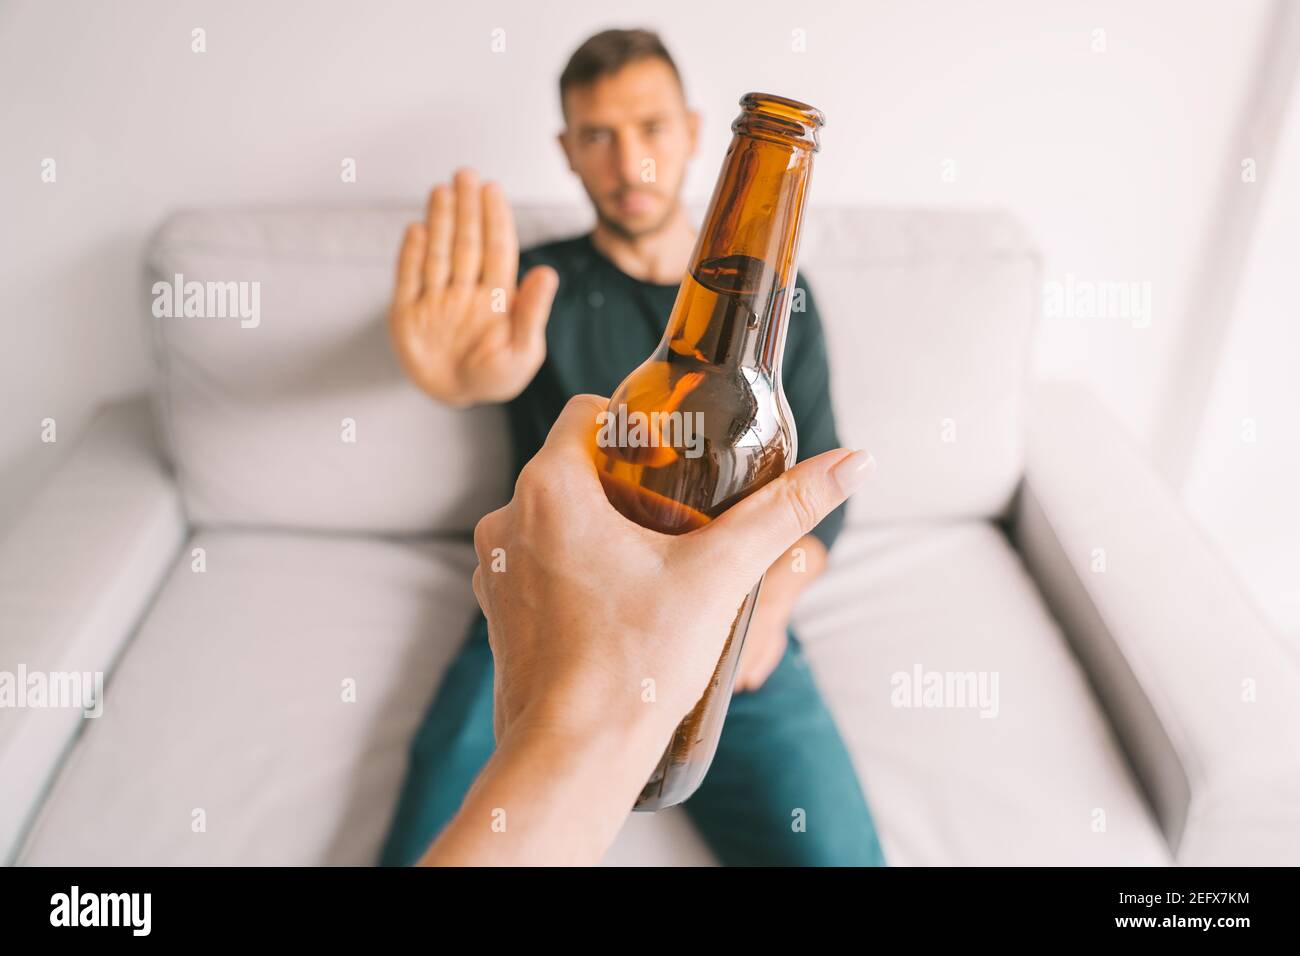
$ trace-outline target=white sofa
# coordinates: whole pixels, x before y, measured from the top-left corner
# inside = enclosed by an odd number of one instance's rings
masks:
[[[103,716],[40,708],[0,710],[0,856],[20,864],[371,864],[396,801],[411,736],[473,612],[471,528],[510,493],[501,410],[445,411],[404,381],[388,347],[383,317],[400,231],[411,209],[349,209],[183,212],[162,227],[149,254],[148,280],[259,281],[261,325],[242,329],[237,319],[154,319],[142,298],[159,371],[151,396],[105,406],[59,471],[0,542],[0,670],[106,672]],[[1115,424],[1084,391],[1069,385],[1029,386],[1028,364],[1039,295],[1036,252],[1018,226],[1002,213],[819,208],[808,219],[801,258],[826,322],[842,440],[874,451],[880,471],[855,503],[829,570],[800,603],[796,624],[857,765],[891,864],[1300,864],[1300,668]],[[709,863],[682,809],[631,817],[607,863]],[[996,714],[969,707],[899,706],[903,678],[969,674],[997,679]],[[580,208],[520,207],[523,242],[574,232],[586,224]],[[342,441],[344,419],[354,422],[356,442]]]

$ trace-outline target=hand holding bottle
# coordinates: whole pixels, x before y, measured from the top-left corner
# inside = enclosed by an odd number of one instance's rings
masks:
[[[649,756],[657,759],[671,731],[701,697],[713,673],[738,606],[769,565],[846,499],[870,475],[873,462],[868,454],[838,448],[798,464],[703,527],[686,534],[668,535],[641,527],[621,516],[607,500],[589,453],[598,415],[608,406],[604,399],[582,394],[570,400],[538,454],[522,470],[510,504],[482,518],[474,533],[479,562],[472,586],[486,615],[498,673],[493,706],[498,741],[525,726],[583,734],[595,727],[653,728],[658,747]],[[644,694],[646,679],[655,682],[651,700]]]
[[[737,605],[772,560],[805,534],[870,476],[871,456],[838,448],[801,463],[702,528],[679,536],[654,532],[625,519],[608,502],[589,455],[598,416],[607,400],[581,394],[569,402],[536,457],[523,469],[510,504],[486,516],[475,529],[475,545],[480,562],[472,581],[487,619],[495,666],[494,719],[497,747],[457,813],[422,860],[425,865],[596,864],[613,841],[671,733],[708,684]],[[487,821],[509,819],[501,833]],[[646,696],[646,680],[654,680],[654,695]]]

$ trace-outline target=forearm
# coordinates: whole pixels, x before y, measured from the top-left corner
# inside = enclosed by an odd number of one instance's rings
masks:
[[[621,730],[604,730],[585,736],[562,735],[545,731],[520,731],[498,748],[469,792],[459,812],[427,852],[419,865],[596,865],[616,837],[641,790],[667,744],[671,729],[662,730],[662,721],[646,720]]]

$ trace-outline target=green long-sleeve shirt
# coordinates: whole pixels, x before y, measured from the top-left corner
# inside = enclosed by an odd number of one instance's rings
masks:
[[[680,285],[649,283],[625,274],[596,249],[589,234],[529,248],[521,254],[519,276],[538,265],[552,266],[561,278],[546,331],[547,353],[544,364],[529,385],[508,406],[516,473],[540,448],[568,398],[581,392],[610,396],[626,376],[653,352],[661,340]],[[791,313],[782,370],[783,385],[798,434],[799,461],[839,446],[831,404],[826,350],[820,318],[812,293],[801,275],[796,286],[804,291],[803,311]],[[829,550],[842,527],[845,512],[842,505],[820,523],[813,532]]]

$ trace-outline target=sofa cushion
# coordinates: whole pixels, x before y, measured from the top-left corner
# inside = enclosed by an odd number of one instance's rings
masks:
[[[148,404],[139,397],[101,407],[69,454],[0,539],[0,865],[11,860],[26,825],[71,740],[95,718],[93,704],[80,695],[61,700],[83,706],[17,706],[8,696],[27,683],[21,675],[41,676],[52,693],[60,686],[84,694],[95,689],[96,674],[105,675],[125,646],[188,534],[177,493],[157,455]],[[56,692],[45,703],[59,703]]]
[[[828,208],[809,214],[800,260],[825,324],[834,408],[843,445],[870,449],[879,464],[871,495],[855,498],[848,511],[849,524],[894,523],[919,519],[990,517],[1006,512],[1023,468],[1024,408],[1038,298],[1038,258],[1023,230],[1008,216],[999,212]]]
[[[857,764],[888,861],[900,865],[1161,865],[1170,863],[1169,848],[1081,668],[1014,550],[997,526],[983,521],[849,530],[838,540],[830,568],[804,595],[794,618],[820,685]],[[858,496],[875,494],[871,483]]]
[[[475,606],[467,579],[474,560],[468,544],[213,530],[196,536],[108,685],[103,716],[87,725],[56,780],[18,859],[25,864],[367,864],[375,861],[403,780],[410,741]],[[846,738],[892,864],[1003,863],[1162,863],[1168,854],[1082,675],[1005,540],[990,524],[974,522],[936,527],[848,530],[837,548],[837,560],[800,609],[798,621],[816,676]],[[923,670],[996,671],[1000,676],[996,718],[970,709],[907,709],[891,706],[891,674]],[[610,864],[707,863],[712,859],[680,807],[658,814],[633,814],[605,861]],[[191,548],[203,547],[207,571],[191,571]],[[191,828],[195,809],[205,812],[206,833]],[[342,698],[343,681],[355,680],[355,703]],[[1105,832],[1093,831],[1096,810],[1104,810]]]
[[[406,217],[400,212],[361,210],[332,212],[185,213],[172,217],[156,237],[149,260],[149,283],[240,283],[258,291],[256,325],[238,318],[152,317],[156,358],[156,406],[189,518],[197,525],[229,525],[406,534],[468,531],[480,515],[503,502],[509,489],[504,417],[497,407],[455,413],[438,405],[405,380],[389,345],[385,316],[395,253]]]
[[[468,584],[474,561],[470,544],[268,532],[209,531],[194,536],[105,690],[104,712],[77,740],[30,831],[18,863],[255,865],[316,863],[373,864],[405,772],[407,748],[441,673],[464,636],[476,604]],[[193,548],[202,548],[206,571],[193,571]],[[206,832],[193,830],[194,811],[203,810]],[[345,701],[345,681],[353,682],[355,702]]]
[[[449,411],[406,382],[390,349],[384,319],[401,232],[415,210],[348,207],[334,209],[186,212],[171,217],[155,238],[148,261],[150,293],[166,313],[165,289],[196,281],[205,291],[245,282],[247,316],[226,303],[227,317],[152,317],[158,415],[190,519],[197,524],[408,534],[464,532],[508,496],[510,463],[500,408]],[[872,448],[880,464],[876,496],[853,506],[850,521],[864,522],[994,514],[1006,505],[1020,471],[1021,404],[1033,311],[1034,256],[1022,232],[1002,214],[830,208],[809,212],[801,257],[827,326],[835,402],[845,443]],[[521,244],[580,232],[590,219],[583,206],[517,206]]]

